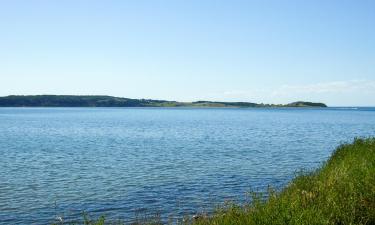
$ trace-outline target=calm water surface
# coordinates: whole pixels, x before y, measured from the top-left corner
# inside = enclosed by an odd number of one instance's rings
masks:
[[[69,219],[79,218],[83,210],[95,215],[104,214],[111,218],[121,218],[128,221],[145,212],[158,212],[163,215],[178,216],[210,210],[215,204],[230,200],[243,201],[246,197],[246,192],[253,190],[264,191],[268,184],[280,188],[291,179],[296,171],[302,168],[313,169],[320,165],[331,153],[338,144],[350,141],[357,136],[375,136],[375,110],[371,108],[345,109],[251,109],[125,108],[0,108],[0,224],[48,224],[55,221],[57,215]]]

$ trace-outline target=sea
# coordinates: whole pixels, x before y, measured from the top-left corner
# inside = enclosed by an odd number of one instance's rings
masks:
[[[131,223],[145,217],[154,216],[166,221],[193,215],[212,212],[214,208],[227,202],[242,204],[248,201],[252,192],[266,193],[269,187],[280,190],[298,174],[316,169],[326,161],[338,145],[352,142],[354,138],[375,136],[375,108],[365,107],[327,108],[0,108],[0,224],[48,224],[81,220],[86,213],[93,219],[105,214],[107,220],[120,220]]]

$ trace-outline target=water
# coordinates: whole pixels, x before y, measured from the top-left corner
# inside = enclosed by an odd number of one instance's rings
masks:
[[[375,136],[375,109],[369,108],[289,109],[200,109],[178,108],[0,108],[0,224],[48,224],[56,221],[56,215],[69,219],[80,218],[83,210],[95,215],[105,214],[110,218],[118,218],[131,221],[139,214],[146,212],[155,213],[173,217],[210,210],[216,204],[229,200],[244,201],[249,190],[264,191],[268,184],[280,188],[293,178],[295,172],[301,168],[310,169],[318,167],[331,153],[338,144],[350,141],[357,136]]]

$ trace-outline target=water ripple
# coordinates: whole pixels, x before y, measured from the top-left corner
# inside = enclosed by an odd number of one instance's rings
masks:
[[[375,111],[371,109],[320,109],[316,110],[300,109],[150,109],[136,108],[132,109],[100,108],[44,108],[36,109],[14,108],[0,108],[0,224],[47,224],[56,221],[56,216],[62,216],[67,220],[75,220],[81,217],[83,210],[96,215],[106,214],[109,218],[122,218],[128,221],[134,220],[139,214],[160,212],[165,216],[179,217],[187,213],[192,214],[203,210],[208,211],[216,204],[229,200],[245,201],[247,191],[265,191],[268,185],[282,187],[293,177],[296,170],[303,168],[310,169],[315,168],[328,157],[336,145],[351,140],[356,136],[375,136]]]

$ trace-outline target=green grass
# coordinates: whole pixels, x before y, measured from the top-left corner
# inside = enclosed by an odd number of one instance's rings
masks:
[[[310,173],[301,174],[294,179],[282,192],[278,193],[270,190],[270,196],[267,201],[262,201],[261,196],[254,194],[252,202],[243,206],[234,205],[230,205],[217,210],[217,212],[210,216],[201,217],[191,222],[196,225],[205,224],[219,225],[240,224],[273,224],[277,225],[286,224],[356,224],[375,224],[375,138],[369,139],[357,139],[351,144],[342,145],[336,149],[329,160],[319,169]]]
[[[250,203],[240,205],[232,203],[221,206],[212,215],[201,215],[194,218],[189,216],[178,224],[204,225],[239,225],[244,224],[248,225],[257,224],[289,225],[334,224],[346,225],[353,224],[375,224],[375,138],[357,139],[352,143],[339,146],[332,155],[328,161],[323,164],[320,168],[313,172],[300,174],[294,179],[280,193],[270,189],[266,200],[259,194],[253,192]],[[92,221],[86,220],[86,224],[94,225],[92,224],[105,225],[104,217],[96,221]],[[137,224],[151,224],[146,221]],[[161,222],[153,221],[154,225]]]

